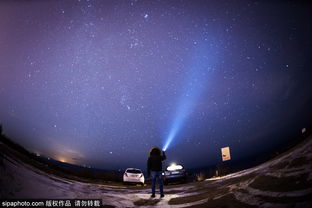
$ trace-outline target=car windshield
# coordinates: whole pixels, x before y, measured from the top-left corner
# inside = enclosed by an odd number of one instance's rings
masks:
[[[142,173],[140,170],[136,169],[130,169],[125,172],[129,173]]]

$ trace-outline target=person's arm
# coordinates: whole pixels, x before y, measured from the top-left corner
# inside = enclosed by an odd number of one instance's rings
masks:
[[[162,160],[165,160],[166,158],[165,151],[162,151]]]

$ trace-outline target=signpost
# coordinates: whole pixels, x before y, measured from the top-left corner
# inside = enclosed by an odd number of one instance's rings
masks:
[[[223,147],[222,149],[221,147],[222,161],[226,161],[231,160],[230,152],[230,148],[228,147]]]
[[[230,149],[228,146],[226,147],[221,148],[221,151],[222,161],[218,166],[216,172],[216,176],[220,176],[225,175],[228,171],[226,166],[228,165],[226,161],[227,161],[231,160]]]

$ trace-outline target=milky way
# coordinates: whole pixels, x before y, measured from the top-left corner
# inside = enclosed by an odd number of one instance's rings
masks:
[[[300,129],[312,123],[312,69],[312,47],[311,4],[286,1],[142,1],[4,1],[0,2],[0,117],[6,135],[35,153],[70,163],[110,169],[130,167],[144,168],[149,150],[152,146],[161,146],[174,130],[174,140],[167,152],[168,162],[179,162],[190,168],[220,163],[220,147],[230,146],[233,160],[243,159],[262,152],[271,151],[300,134]]]

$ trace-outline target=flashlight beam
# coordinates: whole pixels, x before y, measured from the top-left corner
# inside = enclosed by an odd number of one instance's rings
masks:
[[[165,143],[163,147],[163,150],[166,151],[172,142],[173,140],[176,136],[178,132],[181,128],[184,122],[184,121],[190,112],[190,102],[184,102],[183,105],[181,105],[179,109],[176,117],[174,121]]]
[[[174,119],[170,130],[168,134],[165,139],[164,145],[163,146],[163,150],[166,151],[170,146],[173,141],[176,137],[178,133],[181,129],[189,116],[193,111],[196,107],[199,98],[203,91],[203,90],[207,88],[207,80],[209,69],[214,65],[214,61],[208,58],[205,54],[209,54],[210,49],[204,43],[203,46],[198,48],[199,49],[195,53],[200,55],[193,56],[192,65],[188,71],[187,76],[186,85],[184,85],[184,92],[181,96],[180,102],[178,104]]]

